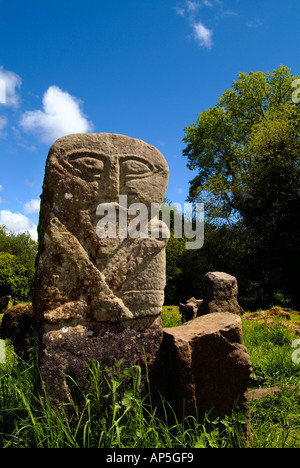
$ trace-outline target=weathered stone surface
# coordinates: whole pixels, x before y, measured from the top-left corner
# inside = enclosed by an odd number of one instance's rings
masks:
[[[4,297],[0,297],[0,313],[4,313],[8,308],[10,303],[11,297],[12,296],[2,296]]]
[[[133,366],[138,365],[145,370],[145,361],[150,367],[155,364],[162,340],[163,334],[160,319],[145,318],[119,324],[115,323],[81,322],[77,325],[73,323],[65,326],[45,324],[42,335],[41,346],[44,350],[41,356],[40,369],[43,382],[50,391],[51,402],[59,406],[62,402],[67,403],[71,401],[73,384],[69,377],[74,378],[82,390],[89,390],[89,372],[88,367],[92,361],[98,361],[103,368],[111,368],[117,363],[119,370]],[[142,374],[142,386],[145,382],[145,372]]]
[[[238,303],[238,286],[236,278],[223,272],[210,272],[205,275],[203,282],[203,302],[200,304],[197,315],[200,316],[211,313],[224,312],[229,312],[235,314],[239,314],[243,313],[243,310]]]
[[[168,374],[166,392],[176,413],[182,417],[184,408],[184,414],[201,418],[212,409],[219,418],[231,413],[233,409],[242,410],[248,414],[248,386],[252,371],[250,358],[243,343],[242,324],[240,317],[230,313],[214,313],[197,318],[177,328],[164,329],[164,339],[163,344],[166,355]]]
[[[197,317],[198,309],[201,304],[204,300],[198,300],[194,298],[190,298],[185,304],[180,302],[179,307],[179,311],[182,317],[182,323],[192,320]]]
[[[61,138],[51,148],[48,156],[41,203],[39,230],[39,248],[34,299],[34,314],[37,319],[51,323],[76,319],[84,321],[117,322],[139,318],[159,315],[163,304],[165,280],[165,251],[166,239],[150,237],[146,238],[99,238],[97,227],[101,216],[97,215],[97,206],[103,203],[114,204],[118,213],[128,211],[119,204],[119,195],[127,196],[128,207],[135,203],[143,203],[149,210],[149,223],[153,222],[150,216],[150,203],[162,203],[168,183],[168,166],[163,156],[158,150],[142,141],[120,135],[110,134],[79,134]],[[157,229],[162,228],[162,223],[157,220]]]
[[[33,335],[33,314],[32,303],[28,304],[20,304],[8,309],[4,314],[1,324],[0,334],[2,338],[9,338],[12,342],[16,353],[23,358],[27,358],[29,354],[29,351],[32,345],[31,339]]]
[[[123,359],[125,365],[133,365],[140,362],[145,358],[153,364],[162,340],[162,330],[160,316],[164,299],[165,275],[165,247],[168,239],[162,236],[165,226],[151,210],[151,203],[162,204],[168,182],[168,166],[162,154],[155,148],[142,141],[124,136],[106,133],[69,135],[58,140],[49,151],[46,167],[41,204],[39,228],[39,245],[33,302],[35,321],[41,325],[41,351],[40,362],[41,374],[56,401],[69,401],[71,392],[64,375],[68,374],[82,383],[86,378],[87,364],[94,359],[99,360],[104,367],[111,366],[113,362]],[[146,218],[142,218],[144,228],[152,228],[147,238],[130,236],[130,230],[137,214],[134,210],[135,204],[142,204],[146,209]],[[103,237],[103,229],[99,227],[113,206],[115,217],[108,229],[115,229],[115,236]]]

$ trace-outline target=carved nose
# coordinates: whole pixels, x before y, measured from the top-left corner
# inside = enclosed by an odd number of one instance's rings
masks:
[[[117,202],[119,199],[119,164],[117,160],[110,160],[107,165],[107,168],[105,180],[105,198],[106,196],[108,202]]]

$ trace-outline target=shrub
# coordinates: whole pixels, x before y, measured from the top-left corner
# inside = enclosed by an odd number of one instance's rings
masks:
[[[13,255],[4,252],[0,252],[0,296],[10,295],[15,298],[19,300],[27,300],[29,296],[30,292],[30,283],[29,279],[26,275],[26,268],[15,255]]]

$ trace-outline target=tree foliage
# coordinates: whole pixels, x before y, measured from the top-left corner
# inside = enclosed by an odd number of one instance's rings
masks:
[[[253,209],[253,205],[261,198],[256,190],[251,189],[251,183],[260,173],[260,179],[264,178],[265,182],[272,184],[273,180],[265,177],[269,165],[273,165],[273,171],[280,176],[288,169],[293,181],[299,182],[299,132],[300,124],[299,105],[292,102],[293,89],[292,84],[296,77],[292,75],[287,67],[282,66],[270,73],[252,72],[248,75],[240,72],[238,80],[233,82],[233,87],[225,92],[215,106],[201,113],[197,122],[186,128],[183,140],[187,145],[183,152],[188,159],[188,167],[199,172],[191,182],[189,200],[205,202],[207,214],[214,219],[218,217],[228,221],[232,216],[247,216],[247,208]]]
[[[240,73],[230,89],[224,92],[217,104],[199,115],[197,122],[185,128],[185,135],[183,140],[186,144],[183,154],[188,158],[188,167],[192,170],[196,170],[196,175],[190,183],[189,201],[204,202],[207,225],[227,226],[231,241],[228,248],[232,255],[240,259],[237,265],[232,257],[226,267],[240,275],[244,290],[252,289],[259,295],[271,298],[272,291],[279,291],[284,295],[290,295],[299,306],[300,300],[297,282],[300,257],[299,243],[300,233],[300,145],[299,136],[300,122],[299,103],[293,102],[292,97],[294,90],[292,84],[298,77],[292,75],[290,69],[281,65],[276,71],[264,73],[260,72]],[[215,264],[220,262],[214,254]],[[212,239],[206,239],[206,244]]]
[[[33,282],[35,267],[35,260],[37,252],[37,243],[30,237],[29,233],[22,233],[18,234],[10,233],[6,230],[4,226],[0,226],[0,296],[11,295],[14,299],[26,301],[31,300]]]
[[[0,296],[9,295],[20,300],[26,300],[29,298],[30,288],[30,280],[26,274],[26,270],[25,266],[21,264],[20,260],[15,256],[8,253],[0,252]]]

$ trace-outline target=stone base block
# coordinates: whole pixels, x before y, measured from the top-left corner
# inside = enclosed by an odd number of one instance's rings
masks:
[[[57,325],[44,325],[41,330],[40,371],[42,380],[48,391],[51,401],[55,404],[60,405],[71,401],[72,391],[72,378],[78,383],[81,388],[88,391],[89,380],[88,375],[88,367],[92,361],[98,361],[102,368],[112,368],[116,363],[120,363],[120,369],[138,365],[145,369],[145,360],[151,368],[155,361],[162,342],[163,334],[160,318],[147,318],[121,324],[91,322],[78,324],[74,323],[68,323]],[[145,379],[145,375],[141,377]]]

